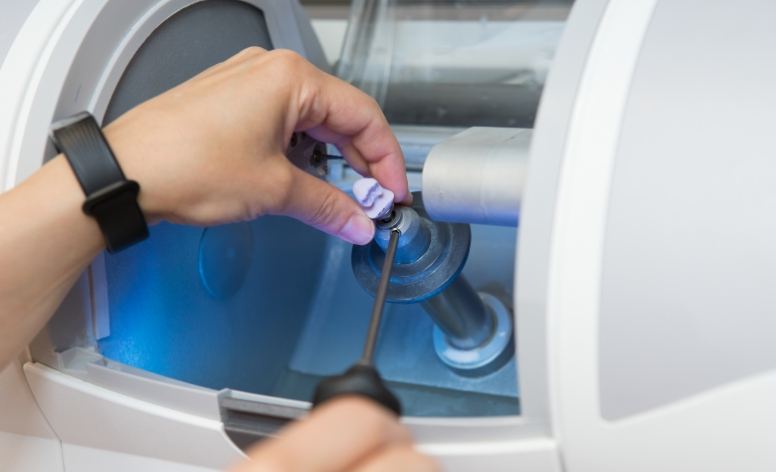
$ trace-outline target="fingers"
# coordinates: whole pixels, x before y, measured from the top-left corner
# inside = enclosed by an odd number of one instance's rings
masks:
[[[408,472],[433,472],[441,470],[437,463],[429,457],[416,451],[412,446],[406,445],[387,448],[366,459],[352,470],[354,472],[393,472],[397,471]]]
[[[358,173],[363,176],[372,176],[366,161],[361,154],[358,149],[353,146],[351,142],[345,142],[337,145],[338,150],[340,151],[341,155],[345,156],[351,167]]]
[[[341,191],[329,184],[302,171],[295,167],[291,166],[292,176],[288,193],[281,208],[277,212],[293,217],[305,223],[353,244],[363,245],[368,243],[372,240],[375,230],[374,223],[366,215],[356,202]]]
[[[335,144],[349,163],[357,170],[365,169],[384,186],[394,192],[396,201],[410,202],[411,198],[409,191],[402,151],[382,112],[377,104],[372,98],[346,82],[324,73],[319,73],[318,80],[314,81],[315,85],[304,89],[299,102],[298,130],[304,130],[317,139]]]
[[[386,447],[410,444],[410,435],[388,411],[378,407],[368,400],[356,397],[351,397],[331,401],[312,412],[307,418],[290,426],[276,439],[261,445],[248,454],[254,460],[253,465],[239,470],[281,470],[291,472],[315,472],[347,470],[376,451]]]

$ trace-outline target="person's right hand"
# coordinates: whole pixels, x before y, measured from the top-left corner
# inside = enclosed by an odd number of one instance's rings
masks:
[[[304,131],[316,139],[335,144],[352,167],[363,175],[371,176],[395,193],[396,201],[411,201],[401,149],[378,105],[372,98],[350,85],[317,69],[302,57],[290,51],[249,48],[172,89],[132,109],[105,128],[105,134],[128,178],[138,181],[141,187],[139,202],[149,221],[165,220],[198,225],[207,225],[252,219],[265,214],[288,215],[354,244],[367,244],[374,234],[374,225],[355,201],[330,185],[305,173],[291,164],[284,154],[293,132]]]
[[[354,396],[333,400],[321,406],[304,419],[287,427],[277,438],[263,442],[248,452],[249,459],[234,468],[232,472],[430,472],[439,470],[438,465],[430,458],[416,451],[413,447],[409,433],[390,412],[366,399]]]

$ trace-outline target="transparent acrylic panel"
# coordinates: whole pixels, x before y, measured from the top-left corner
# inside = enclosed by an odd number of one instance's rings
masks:
[[[354,4],[337,71],[338,75],[369,93],[382,105],[390,122],[394,124],[448,126],[497,126],[529,128],[533,125],[542,89],[572,2],[561,0],[424,0],[356,0]]]

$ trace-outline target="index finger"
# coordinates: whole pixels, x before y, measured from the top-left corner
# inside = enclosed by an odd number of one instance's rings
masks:
[[[298,118],[297,130],[303,130],[315,138],[336,145],[348,162],[358,171],[372,176],[383,186],[394,192],[396,201],[411,202],[411,196],[409,192],[403,154],[398,142],[378,104],[371,97],[349,84],[331,75],[320,72],[314,87],[310,87],[300,99],[300,114]]]
[[[410,443],[409,433],[396,419],[391,413],[368,400],[356,396],[333,400],[328,402],[312,412],[309,416],[285,429],[278,438],[262,444],[248,454],[254,460],[253,468],[249,462],[234,472],[247,472],[251,470],[277,470],[307,472],[339,470],[346,470],[364,458],[386,447]]]

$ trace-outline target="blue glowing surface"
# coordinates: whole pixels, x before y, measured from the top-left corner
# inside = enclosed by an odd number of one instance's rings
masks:
[[[285,217],[265,217],[255,221],[205,229],[165,224],[152,228],[150,239],[121,253],[105,256],[111,334],[98,342],[103,355],[113,360],[172,378],[215,389],[228,388],[282,397],[308,400],[317,377],[339,372],[357,359],[362,348],[373,300],[357,283],[350,268],[350,246]],[[375,360],[386,379],[419,389],[399,391],[410,415],[446,416],[516,414],[518,388],[514,361],[487,377],[471,379],[454,375],[436,358],[431,341],[431,321],[418,305],[388,305]],[[496,293],[511,286],[515,230],[473,228],[474,241],[465,273],[476,285]],[[428,388],[445,389],[448,393],[428,393]],[[511,293],[503,293],[505,299],[511,299]]]
[[[290,219],[279,217],[265,217],[249,223],[249,231],[239,230],[240,238],[250,233],[253,260],[261,262],[247,265],[243,280],[232,294],[214,297],[203,283],[199,271],[202,228],[163,224],[154,227],[148,240],[122,253],[105,256],[109,303],[111,335],[98,343],[105,357],[159,374],[215,389],[227,387],[260,393],[271,393],[275,383],[285,370],[309,311],[313,293],[319,282],[325,235]]]

